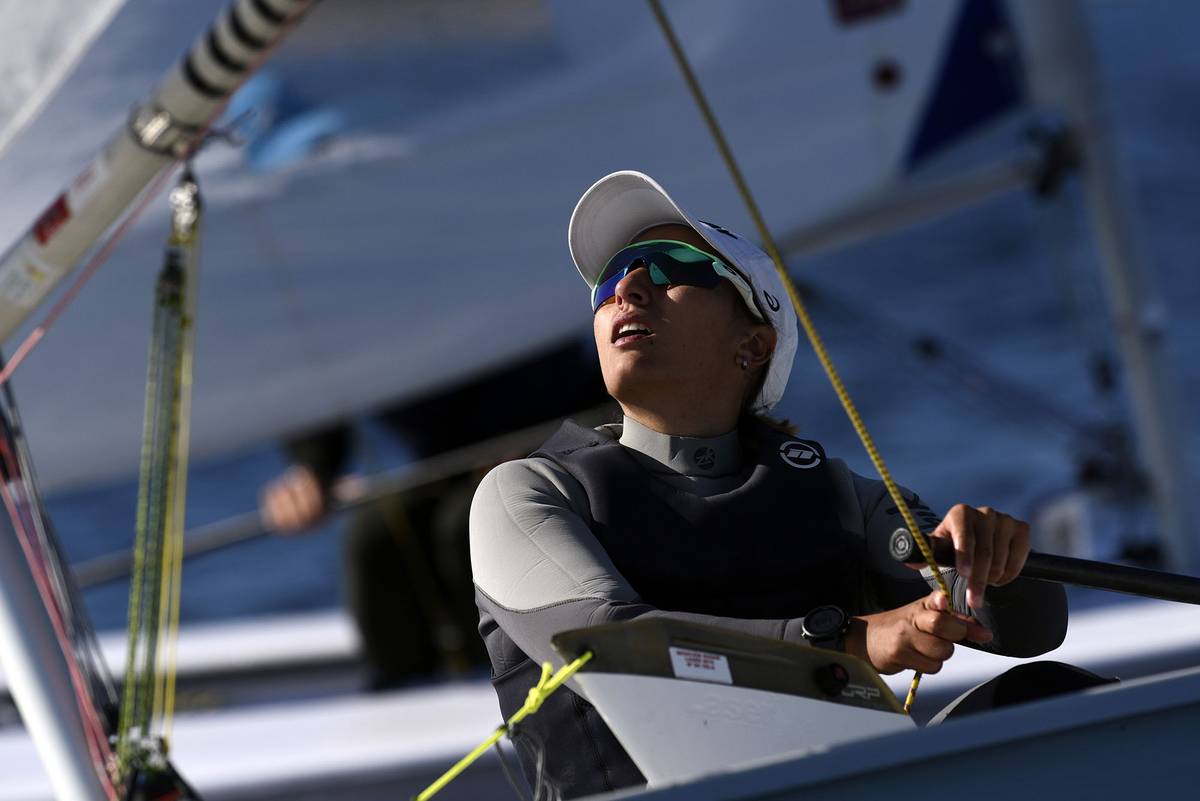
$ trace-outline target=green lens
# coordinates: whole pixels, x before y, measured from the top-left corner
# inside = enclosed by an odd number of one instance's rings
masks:
[[[665,251],[667,255],[679,262],[686,263],[709,262],[713,261],[715,257],[692,247],[678,247]]]
[[[649,265],[649,273],[652,281],[655,285],[664,286],[671,284],[672,282],[664,272],[658,265],[651,262]]]

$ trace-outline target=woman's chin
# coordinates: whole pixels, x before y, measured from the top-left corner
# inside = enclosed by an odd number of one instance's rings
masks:
[[[635,358],[640,354],[623,354],[636,357],[615,359],[604,372],[606,387],[610,395],[621,402],[633,402],[654,394],[654,388],[663,384],[661,372],[645,358]]]

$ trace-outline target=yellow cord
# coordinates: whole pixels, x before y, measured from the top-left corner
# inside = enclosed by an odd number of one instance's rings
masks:
[[[592,652],[588,651],[553,674],[551,663],[543,663],[540,681],[528,692],[525,704],[483,742],[460,760],[416,797],[415,801],[426,801],[442,789],[507,734],[510,728],[528,716],[537,712],[544,701],[567,680],[592,658]]]
[[[178,449],[176,456],[176,473],[171,502],[172,513],[167,541],[167,563],[169,571],[169,592],[164,599],[166,626],[163,640],[162,673],[161,734],[164,752],[168,751],[174,718],[177,663],[177,647],[180,619],[183,557],[184,511],[186,491],[186,475],[188,454],[186,417],[181,416]],[[190,380],[190,369],[185,368]]]
[[[179,625],[192,371],[194,312],[198,250],[199,196],[193,179],[186,176],[172,194],[172,228],[167,265],[161,273],[155,291],[155,314],[149,358],[145,427],[140,471],[135,564],[131,581],[129,658],[120,715],[117,749],[122,772],[127,776],[157,755],[167,754],[175,704],[176,645]],[[154,736],[156,726],[162,737]]]
[[[162,736],[164,751],[169,750],[175,706],[178,634],[180,622],[187,480],[190,446],[190,432],[196,300],[198,291],[200,206],[197,194],[194,204],[196,216],[185,230],[176,230],[177,244],[184,251],[184,277],[180,331],[182,342],[178,370],[175,430],[174,479],[171,493],[170,546],[171,589],[167,614],[166,652],[164,656],[164,692],[162,722]]]
[[[128,661],[117,735],[117,753],[123,775],[127,774],[141,756],[153,722],[161,712],[161,679],[156,667],[162,623],[161,613],[166,576],[164,567],[170,545],[166,539],[169,501],[163,490],[173,483],[173,468],[168,451],[172,437],[176,338],[176,300],[164,269],[156,283],[154,317],[148,361],[146,406],[139,483],[134,569],[131,581]]]
[[[950,598],[950,592],[910,510],[849,395],[805,306],[794,283],[787,272],[780,254],[746,182],[659,0],[648,0],[692,95],[704,118],[717,147],[756,226],[760,237],[787,291],[802,326],[817,357],[841,404],[906,525],[910,530],[941,591]],[[922,674],[916,673],[905,704],[906,713],[910,710]]]

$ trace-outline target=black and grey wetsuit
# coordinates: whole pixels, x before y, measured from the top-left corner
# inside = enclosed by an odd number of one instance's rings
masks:
[[[739,431],[711,439],[661,435],[628,418],[623,423],[589,430],[568,422],[530,458],[504,463],[489,473],[477,490],[471,513],[471,553],[481,631],[493,666],[493,679],[505,717],[516,711],[537,679],[539,662],[561,663],[550,647],[550,637],[558,631],[649,615],[696,621],[757,635],[801,642],[802,615],[819,604],[839,604],[855,615],[899,607],[928,593],[934,579],[896,564],[887,553],[888,537],[902,522],[882,483],[852,473],[840,459],[826,459],[820,446],[748,420]],[[548,770],[568,797],[606,791],[644,780],[590,704],[577,692],[564,688],[523,724],[546,744]],[[1066,599],[1060,586],[1020,580],[987,592],[988,606],[975,613],[996,635],[986,649],[1013,656],[1033,656],[1056,647],[1065,635]],[[904,493],[923,528],[932,529],[939,520],[914,494]],[[965,581],[947,569],[957,610],[965,611]]]

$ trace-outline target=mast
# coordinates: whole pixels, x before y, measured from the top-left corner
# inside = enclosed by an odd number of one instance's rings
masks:
[[[1102,278],[1120,352],[1142,458],[1150,475],[1153,497],[1170,568],[1178,572],[1200,573],[1200,546],[1191,530],[1194,520],[1189,495],[1194,486],[1184,452],[1181,426],[1164,352],[1165,309],[1155,289],[1136,235],[1126,176],[1122,174],[1106,115],[1084,16],[1077,0],[1020,0],[1012,5],[1016,20],[1021,25],[1035,98],[1064,113],[1082,159],[1082,179],[1100,256]]]
[[[94,765],[80,712],[79,702],[62,647],[30,569],[16,532],[7,514],[0,514],[0,659],[26,728],[37,747],[56,797],[84,801],[111,801]]]
[[[71,184],[48,207],[18,241],[0,259],[0,341],[8,338],[108,229],[162,172],[192,151],[235,89],[252,73],[315,0],[235,0],[169,71],[152,95],[132,113],[129,123],[113,136]]]

